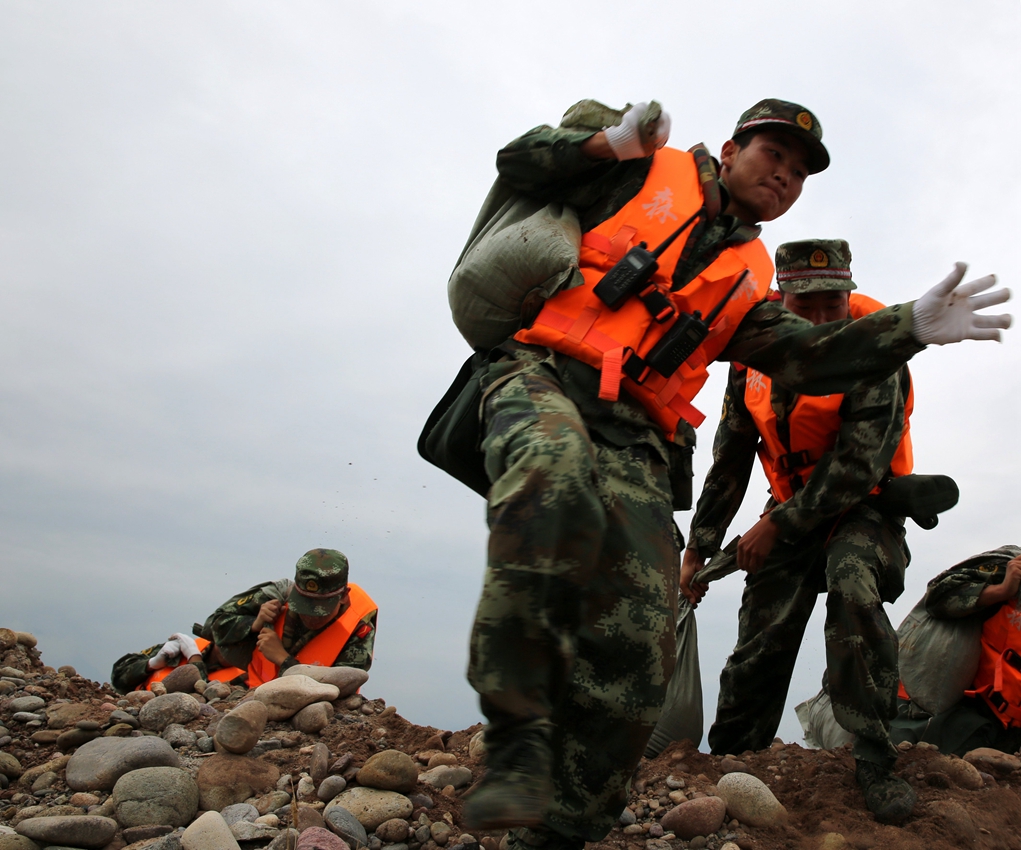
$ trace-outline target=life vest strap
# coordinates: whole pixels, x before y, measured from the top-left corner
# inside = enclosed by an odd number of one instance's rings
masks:
[[[792,475],[799,470],[816,463],[821,459],[823,453],[818,450],[803,450],[796,452],[791,452],[777,457],[772,463],[773,470],[778,473]]]
[[[608,401],[618,401],[624,350],[621,346],[604,354],[600,376],[599,398]]]
[[[614,264],[622,258],[632,246],[634,238],[637,234],[637,228],[625,224],[612,238],[597,232],[590,231],[583,234],[581,242],[582,246],[591,248],[607,255]]]

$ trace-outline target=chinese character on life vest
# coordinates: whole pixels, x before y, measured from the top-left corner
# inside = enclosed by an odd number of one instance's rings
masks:
[[[658,217],[661,224],[666,222],[667,218],[677,220],[677,215],[672,212],[673,200],[673,195],[672,190],[668,187],[666,187],[653,195],[652,202],[641,205],[646,211],[647,217],[652,218]]]

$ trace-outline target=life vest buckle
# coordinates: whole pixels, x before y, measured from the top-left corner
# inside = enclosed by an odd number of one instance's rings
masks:
[[[639,295],[649,313],[656,322],[661,324],[673,318],[677,312],[671,300],[653,284],[649,284]]]
[[[1003,662],[1016,670],[1021,671],[1021,656],[1012,648],[1007,648],[1003,653]]]
[[[646,362],[630,348],[625,348],[622,366],[622,370],[626,376],[639,385],[645,382],[650,372],[650,369]]]
[[[788,453],[777,458],[773,463],[773,467],[774,471],[790,474],[813,463],[814,461],[809,450],[800,450],[802,451]]]

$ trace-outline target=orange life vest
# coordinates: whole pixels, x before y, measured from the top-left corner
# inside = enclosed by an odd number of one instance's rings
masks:
[[[332,666],[360,622],[378,610],[376,605],[366,592],[353,583],[349,583],[349,605],[342,615],[306,644],[295,657],[299,663],[320,666]],[[255,648],[247,670],[248,687],[253,688],[277,677],[279,669]],[[214,671],[208,675],[209,680],[230,681],[246,675],[246,671],[234,666]],[[148,689],[153,682],[160,681],[177,667],[166,667],[155,671],[138,689]],[[282,638],[288,607],[286,603],[272,625],[278,636]],[[195,638],[200,650],[204,650],[210,642],[201,638]]]
[[[706,417],[690,403],[708,379],[707,366],[722,352],[747,312],[766,295],[774,267],[760,239],[725,248],[713,263],[679,291],[671,292],[673,274],[690,228],[661,254],[651,285],[666,298],[669,309],[654,317],[642,298],[630,297],[614,312],[593,293],[594,287],[634,244],[645,241],[651,251],[705,204],[693,153],[665,147],[656,153],[642,190],[615,215],[583,235],[580,253],[580,267],[585,283],[549,298],[531,327],[517,332],[515,340],[554,349],[601,370],[600,399],[615,401],[621,386],[644,406],[653,421],[672,439],[681,418],[696,428]],[[712,323],[708,336],[691,356],[667,378],[650,368],[631,376],[625,366],[631,357],[644,358],[675,323],[678,314],[699,311],[704,318],[724,297],[747,269],[748,275]]]
[[[801,485],[807,480],[819,458],[834,447],[838,431],[841,425],[840,407],[844,397],[842,393],[820,396],[799,395],[788,419],[790,437],[788,446],[780,439],[777,426],[777,415],[771,404],[771,378],[748,367],[745,385],[745,404],[757,427],[760,437],[759,456],[774,498],[778,502],[784,502],[794,496],[796,477]],[[909,422],[913,407],[913,386],[905,402],[905,421],[902,436],[890,467],[891,475],[898,476],[910,473],[914,467]],[[881,303],[867,296],[850,293],[850,315],[855,320],[884,307]]]
[[[1004,727],[1021,726],[1021,653],[1021,610],[1016,599],[1001,605],[997,612],[984,623],[981,635],[981,651],[979,664],[972,690],[964,692],[968,696],[980,696],[992,709]]]

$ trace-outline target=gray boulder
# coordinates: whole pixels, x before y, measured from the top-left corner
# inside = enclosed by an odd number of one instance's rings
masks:
[[[176,827],[189,825],[199,808],[199,788],[188,771],[172,767],[150,767],[133,771],[122,776],[115,785],[113,792],[116,819],[122,826],[129,827],[151,824],[166,824]]]
[[[186,724],[198,718],[201,713],[201,704],[189,694],[181,693],[168,693],[150,700],[142,707],[139,713],[139,723],[143,729],[161,732],[171,723]]]
[[[179,758],[171,746],[161,738],[146,736],[135,738],[101,737],[80,746],[67,763],[65,780],[69,788],[76,791],[112,790],[118,779],[126,773],[142,768],[162,766],[175,768],[180,766]]]

